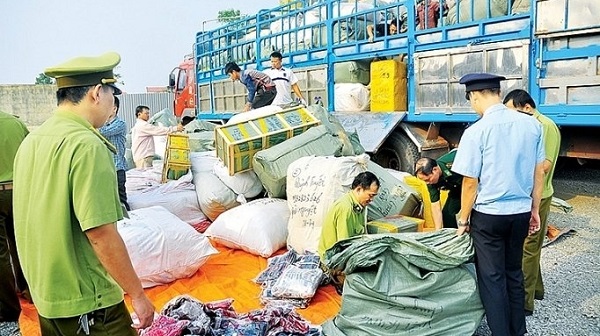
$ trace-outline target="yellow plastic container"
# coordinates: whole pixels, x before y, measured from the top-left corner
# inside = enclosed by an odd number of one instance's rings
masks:
[[[370,73],[371,79],[370,83],[371,89],[370,102],[371,112],[407,111],[407,68],[405,63],[397,60],[383,60],[377,61],[371,63],[371,69]]]
[[[258,151],[271,147],[284,141],[300,134],[312,127],[320,125],[320,121],[315,117],[304,107],[295,107],[290,109],[284,110],[271,115],[260,117],[234,124],[221,126],[215,129],[215,141],[217,157],[219,157],[227,168],[230,175],[252,169],[253,157]]]

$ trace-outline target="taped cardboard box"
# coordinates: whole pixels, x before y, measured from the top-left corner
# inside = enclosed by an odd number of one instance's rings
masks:
[[[386,217],[373,221],[367,223],[367,234],[390,233],[417,232],[419,227],[422,227],[425,221],[423,219],[401,215],[392,216]]]

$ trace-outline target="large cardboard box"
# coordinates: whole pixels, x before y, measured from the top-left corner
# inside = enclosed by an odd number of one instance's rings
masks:
[[[417,232],[419,227],[423,225],[424,221],[423,219],[412,217],[400,215],[390,216],[375,220],[367,223],[367,234],[388,233]]]
[[[371,81],[370,109],[374,112],[407,111],[407,68],[406,63],[395,60],[383,60],[372,62],[370,71]]]
[[[215,142],[217,155],[228,169],[230,175],[252,169],[253,157],[258,151],[271,147],[293,137],[303,133],[310,128],[322,124],[319,120],[309,112],[306,108],[300,106],[280,111],[276,113],[232,124],[222,126],[215,128]]]

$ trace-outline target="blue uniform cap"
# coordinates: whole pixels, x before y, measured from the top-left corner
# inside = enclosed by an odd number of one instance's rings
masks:
[[[472,73],[462,76],[459,82],[460,84],[464,84],[467,92],[474,91],[478,91],[486,89],[496,89],[500,88],[500,81],[506,80],[505,76],[501,76],[485,73]]]

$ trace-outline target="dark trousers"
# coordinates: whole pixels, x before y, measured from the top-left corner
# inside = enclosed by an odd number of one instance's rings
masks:
[[[488,324],[494,336],[524,335],[526,331],[524,304],[524,290],[522,266],[523,244],[528,232],[531,212],[511,215],[489,215],[473,210],[471,217],[471,234],[474,243],[479,291],[487,318]]]
[[[254,109],[266,106],[271,105],[271,104],[275,98],[277,93],[276,89],[274,87],[268,90],[265,90],[261,88],[258,89],[252,102],[252,108]]]
[[[97,310],[87,314],[89,322],[93,319],[93,324],[89,324],[90,335],[95,336],[133,336],[138,334],[131,326],[132,320],[124,302],[113,306]],[[41,331],[42,336],[85,335],[82,331],[78,331],[80,327],[79,322],[80,316],[65,318],[60,318],[50,319],[39,316]]]
[[[1,190],[0,193],[0,322],[13,322],[18,321],[21,310],[19,299],[17,295],[17,285],[16,280],[18,279],[24,282],[16,252],[12,206],[12,190]]]
[[[129,205],[127,201],[127,196],[125,184],[126,182],[126,174],[124,170],[117,170],[117,174],[118,190],[120,202],[124,205],[128,212],[129,211],[131,210]]]

